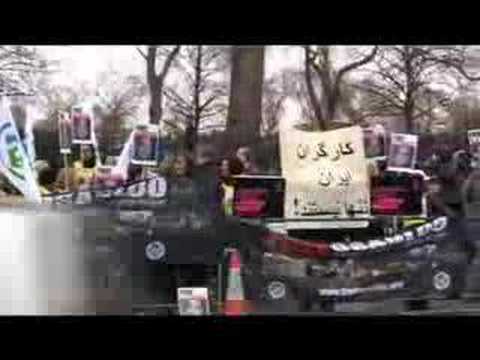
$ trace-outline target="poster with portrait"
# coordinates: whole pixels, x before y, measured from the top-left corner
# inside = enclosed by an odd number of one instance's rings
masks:
[[[469,150],[470,154],[478,156],[480,156],[480,129],[470,129],[472,130],[468,130],[468,134]]]
[[[368,159],[376,159],[380,160],[385,159],[386,155],[386,142],[385,129],[380,125],[376,125],[376,126],[364,128],[363,131],[364,142],[365,150],[365,154]]]
[[[71,154],[72,138],[72,128],[70,118],[68,113],[61,113],[58,118],[58,124],[59,142],[60,154]]]
[[[93,120],[93,116],[82,107],[74,107],[72,111],[71,117],[73,138],[72,141],[73,144],[93,144],[93,126],[94,128]]]
[[[135,165],[150,166],[156,166],[158,163],[158,154],[159,142],[158,127],[152,126],[137,126],[134,132],[133,137],[133,152],[131,160],[131,163]]]
[[[410,171],[415,169],[416,161],[417,157],[418,139],[417,135],[394,133],[391,136],[390,146],[387,165],[389,170],[396,171]]]
[[[177,288],[177,298],[179,311],[179,315],[184,316],[197,316],[210,315],[210,307],[207,288]]]
[[[319,132],[315,131],[306,131],[294,128],[281,129],[280,138],[282,176],[286,179],[286,188],[284,208],[285,217],[294,220],[320,220],[325,219],[360,220],[370,217],[370,192],[362,129],[357,126],[330,131]]]

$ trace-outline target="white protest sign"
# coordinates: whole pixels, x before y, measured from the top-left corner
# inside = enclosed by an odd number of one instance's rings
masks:
[[[470,129],[472,130],[468,130],[468,135],[469,149],[471,154],[480,154],[480,129]]]
[[[312,219],[337,219],[341,218],[356,219],[364,219],[370,216],[370,192],[367,168],[367,162],[365,156],[362,129],[358,126],[330,131],[320,132],[303,131],[294,128],[282,129],[280,139],[282,174],[286,181],[286,188],[284,210],[286,218],[299,220]]]
[[[390,150],[388,156],[388,169],[396,171],[406,171],[415,169],[417,154],[418,140],[418,136],[409,134],[405,134],[393,133],[391,136]]]
[[[380,159],[384,159],[386,154],[386,147],[385,130],[382,125],[377,124],[376,126],[363,129],[364,140],[365,152],[367,158]]]
[[[133,146],[131,162],[132,164],[146,166],[156,166],[158,161],[159,156],[158,152],[159,140],[158,127],[153,125],[147,126],[138,126],[134,132],[133,139]]]
[[[70,118],[67,113],[61,113],[58,117],[58,123],[59,143],[60,153],[65,155],[66,154],[71,154],[72,140],[72,131]]]
[[[177,297],[179,312],[180,315],[188,315],[193,316],[210,315],[210,307],[208,293],[208,288],[177,288]]]
[[[88,107],[83,104],[73,107],[71,114],[72,136],[72,144],[93,144],[94,121],[93,116],[89,110]]]

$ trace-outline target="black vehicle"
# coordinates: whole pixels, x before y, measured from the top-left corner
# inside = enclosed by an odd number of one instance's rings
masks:
[[[237,219],[224,217],[205,197],[186,199],[181,204],[169,198],[169,179],[154,178],[147,180],[134,182],[115,189],[99,189],[51,195],[52,202],[61,208],[70,207],[74,204],[75,209],[82,207],[86,213],[91,208],[94,215],[97,209],[102,209],[104,236],[92,234],[98,246],[108,247],[110,255],[102,262],[106,265],[101,272],[107,287],[114,283],[122,285],[124,295],[129,297],[134,311],[141,312],[147,308],[158,307],[160,313],[176,313],[176,292],[178,287],[208,287],[211,300],[215,303],[219,279],[218,265],[224,262],[224,249],[228,247],[236,247],[250,239],[259,238],[264,229],[260,226],[245,225]],[[95,220],[91,231],[96,231]]]
[[[176,288],[181,287],[207,287],[210,292],[210,297],[214,301],[218,295],[218,265],[224,261],[224,249],[233,246],[238,247],[238,243],[249,238],[257,237],[260,230],[254,227],[246,226],[237,221],[220,217],[214,217],[207,213],[194,211],[190,212],[183,212],[165,205],[163,208],[154,210],[143,223],[122,219],[117,226],[121,234],[117,240],[121,247],[121,252],[130,270],[131,284],[133,292],[132,296],[137,307],[154,304],[172,304],[176,303]]]
[[[249,224],[263,224],[269,231],[257,241],[248,241],[242,248],[248,269],[246,276],[252,295],[256,295],[256,300],[287,304],[294,301],[300,311],[310,311],[318,305],[325,310],[332,310],[337,301],[383,300],[390,297],[410,299],[453,298],[460,296],[465,287],[466,255],[448,226],[448,218],[429,218],[425,196],[425,178],[420,172],[396,174],[386,172],[384,181],[372,190],[372,205],[379,204],[365,228],[355,228],[341,225],[342,220],[333,221],[340,224],[337,228],[318,222],[304,224],[304,228],[283,218],[283,203],[284,181],[281,177],[269,176],[238,176],[235,197],[235,214]],[[411,198],[422,201],[411,202]]]

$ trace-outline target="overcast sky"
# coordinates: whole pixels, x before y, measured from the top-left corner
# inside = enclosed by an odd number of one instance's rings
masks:
[[[98,74],[111,68],[117,71],[144,76],[145,69],[144,61],[137,52],[134,46],[40,46],[40,50],[49,60],[56,60],[60,62],[60,71],[52,78],[57,84],[73,85],[83,82],[94,85]],[[265,64],[266,77],[268,77],[284,68],[301,65],[301,58],[302,54],[301,49],[296,49],[290,46],[273,46],[268,48]]]
[[[95,88],[98,75],[103,72],[111,69],[127,75],[134,75],[145,76],[145,68],[144,59],[139,55],[134,46],[42,46],[38,49],[47,59],[57,61],[59,66],[59,71],[52,76],[51,81],[59,85],[78,86],[83,83],[90,87]],[[302,53],[301,48],[289,46],[269,46],[267,49],[265,63],[265,76],[268,77],[286,68],[298,68],[302,63]],[[285,115],[290,118],[298,116],[298,112],[293,103],[290,103]],[[141,116],[146,118],[138,120],[143,123],[147,117],[145,105]],[[176,81],[173,77],[170,81]]]
[[[138,53],[134,46],[110,46],[40,46],[39,50],[47,59],[57,61],[59,65],[59,71],[51,77],[52,82],[59,85],[78,86],[83,83],[94,90],[97,83],[98,74],[110,70],[114,70],[126,75],[134,75],[145,76],[145,67],[144,60]],[[265,77],[267,78],[285,69],[300,69],[303,65],[303,52],[300,46],[267,46],[265,62]],[[283,118],[293,122],[300,120],[301,112],[299,106],[292,98],[286,102]],[[349,61],[348,47],[338,45],[334,50],[333,57],[337,66],[341,66],[345,61]],[[146,98],[139,115],[138,123],[148,122],[147,109],[148,98]],[[170,74],[168,81],[175,81],[175,74]]]

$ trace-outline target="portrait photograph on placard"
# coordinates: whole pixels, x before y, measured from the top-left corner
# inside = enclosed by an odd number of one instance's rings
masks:
[[[210,310],[208,292],[207,288],[177,288],[177,295],[179,310],[179,315],[188,315],[192,316],[210,315]]]
[[[158,145],[159,141],[158,136],[158,132],[145,126],[138,126],[134,133],[133,144],[133,155],[131,161],[132,164],[137,165],[149,166],[153,166],[157,165],[158,155]]]
[[[468,130],[468,136],[469,150],[471,154],[480,155],[480,129],[471,129],[473,130]]]
[[[59,137],[59,146],[61,154],[71,154],[72,138],[72,129],[71,122],[69,116],[65,113],[60,114],[58,119]]]
[[[388,162],[388,168],[391,169],[407,170],[411,170],[415,169],[417,153],[418,139],[417,135],[397,134],[392,134],[391,139]]]
[[[93,144],[93,138],[92,134],[93,130],[93,120],[91,116],[81,108],[74,108],[72,112],[73,141],[71,142],[74,144]]]
[[[380,159],[385,158],[386,154],[386,146],[385,133],[381,127],[369,127],[363,129],[365,152],[366,158],[376,158]]]

